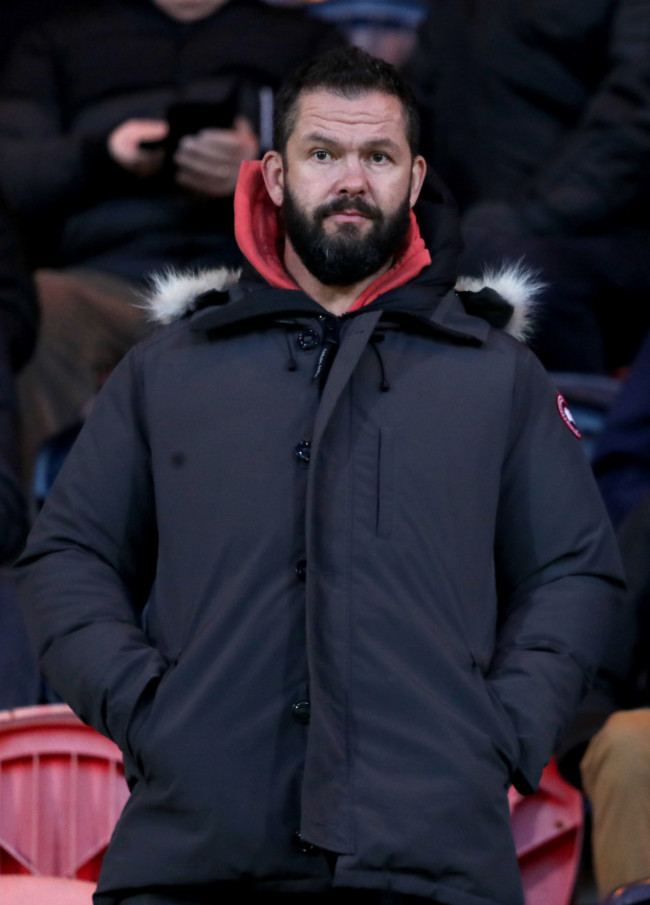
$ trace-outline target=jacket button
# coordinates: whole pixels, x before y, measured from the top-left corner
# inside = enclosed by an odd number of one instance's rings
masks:
[[[296,849],[303,854],[310,855],[316,854],[320,852],[320,848],[304,839],[304,838],[300,832],[296,831],[293,835],[293,844]]]
[[[303,440],[295,446],[294,453],[297,459],[301,462],[307,464],[309,463],[311,455],[311,441]]]
[[[310,720],[310,702],[305,700],[294,703],[291,708],[292,714],[297,723],[308,724]]]
[[[297,343],[300,349],[307,351],[312,350],[319,345],[320,339],[318,332],[312,329],[307,329],[298,334],[297,339]]]
[[[307,563],[305,559],[301,559],[296,563],[295,568],[295,573],[299,581],[306,582],[306,571]]]

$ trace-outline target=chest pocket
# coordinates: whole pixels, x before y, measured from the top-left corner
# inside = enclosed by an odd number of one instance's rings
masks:
[[[381,428],[378,435],[377,472],[376,534],[379,538],[388,539],[392,533],[394,511],[395,477],[395,430],[390,428]]]

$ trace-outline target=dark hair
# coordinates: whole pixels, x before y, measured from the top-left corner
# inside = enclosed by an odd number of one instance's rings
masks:
[[[330,91],[348,99],[356,98],[372,91],[377,91],[396,97],[402,104],[406,129],[406,135],[411,151],[414,155],[418,153],[420,130],[419,114],[413,94],[409,86],[394,66],[383,60],[375,57],[355,46],[345,46],[328,51],[299,66],[282,84],[275,98],[273,132],[274,149],[284,154],[287,142],[295,126],[299,96],[302,92],[322,90]]]

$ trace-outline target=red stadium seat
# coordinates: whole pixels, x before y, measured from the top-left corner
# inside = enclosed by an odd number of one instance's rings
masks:
[[[0,902],[4,905],[92,905],[92,896],[95,889],[95,883],[82,880],[53,877],[37,877],[30,875],[5,874],[0,876]]]
[[[524,797],[512,788],[509,794],[511,819],[524,889],[526,905],[569,905],[576,884],[582,849],[584,819],[583,798],[579,791],[563,779],[553,758],[544,771],[538,792]]]
[[[104,852],[117,819],[128,796],[119,749],[110,741],[80,721],[65,704],[29,707],[0,712],[0,874],[18,874],[82,879],[96,882]]]

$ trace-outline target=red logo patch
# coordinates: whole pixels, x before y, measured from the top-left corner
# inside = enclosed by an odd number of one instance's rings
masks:
[[[557,404],[559,412],[564,422],[576,437],[582,440],[582,436],[569,409],[565,399],[562,394],[557,393]]]

